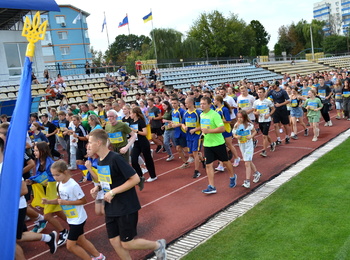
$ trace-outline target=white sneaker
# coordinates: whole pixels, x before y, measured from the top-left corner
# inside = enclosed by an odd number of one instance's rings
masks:
[[[328,123],[328,126],[331,126],[329,127],[333,126],[331,119]]]
[[[147,173],[148,171],[148,169],[146,168],[141,168],[143,174]]]
[[[325,127],[329,126],[328,122],[327,121],[324,125]]]
[[[260,172],[256,172],[253,176],[254,176],[253,182],[255,183],[259,182],[260,178],[262,174]]]
[[[191,163],[194,162],[194,158],[193,157],[189,157],[187,161],[187,163]]]
[[[149,150],[151,151],[151,155],[153,159],[153,157],[154,150],[153,149]]]
[[[166,160],[168,162],[173,160],[174,158],[174,156],[173,155],[169,156]]]
[[[158,177],[153,178],[149,177],[146,181],[147,182],[152,182],[158,179],[156,178]]]
[[[225,170],[223,166],[221,165],[220,165],[216,168],[215,169],[216,171],[220,171],[223,172]]]
[[[244,180],[244,182],[242,186],[246,188],[250,188],[250,181],[248,180]]]
[[[283,129],[281,127],[279,130],[280,133],[283,133]]]
[[[317,137],[313,137],[312,141],[314,142],[318,140],[318,138]]]
[[[237,167],[239,164],[241,159],[240,158],[239,156],[238,158],[234,159],[233,167]]]

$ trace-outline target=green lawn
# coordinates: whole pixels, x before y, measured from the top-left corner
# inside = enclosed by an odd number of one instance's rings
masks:
[[[244,215],[232,223],[222,231],[190,253],[182,259],[306,259],[350,259],[350,139],[347,139],[344,143],[325,155],[303,171],[289,182],[283,185],[273,194]]]

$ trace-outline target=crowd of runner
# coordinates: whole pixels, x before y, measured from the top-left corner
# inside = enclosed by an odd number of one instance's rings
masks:
[[[214,180],[214,171],[228,171],[228,188],[234,188],[237,184],[249,189],[252,182],[259,182],[262,175],[253,161],[254,150],[258,141],[255,137],[259,131],[263,135],[261,157],[270,156],[283,142],[287,145],[302,135],[306,138],[312,133],[312,141],[318,141],[320,130],[319,122],[324,119],[324,127],[337,126],[330,118],[329,110],[336,109],[336,120],[350,120],[350,87],[347,69],[313,73],[307,76],[286,76],[280,81],[254,83],[243,80],[239,82],[229,83],[213,88],[204,81],[192,86],[186,93],[179,89],[167,90],[161,82],[141,75],[134,81],[128,78],[121,80],[107,75],[105,81],[111,92],[110,97],[102,102],[95,103],[92,92],[87,91],[87,103],[76,105],[62,102],[57,110],[52,108],[42,115],[31,114],[28,129],[17,232],[17,242],[42,241],[47,243],[51,253],[55,253],[58,246],[66,244],[68,250],[82,259],[106,259],[84,235],[84,226],[87,216],[83,206],[87,199],[78,183],[89,181],[93,182],[91,194],[95,200],[95,214],[105,216],[107,233],[110,242],[121,259],[128,259],[130,250],[141,249],[153,249],[158,259],[166,259],[166,240],[150,241],[136,237],[139,202],[135,187],[142,191],[146,184],[158,180],[157,171],[161,164],[176,160],[180,169],[193,168],[193,178],[198,178],[205,172],[208,177],[208,186],[203,188],[202,193],[214,195],[217,191]],[[0,160],[1,166],[9,123],[6,115],[0,115]],[[64,79],[54,83],[48,89],[60,89],[57,97],[52,90],[52,98],[64,99]],[[233,169],[243,162],[245,166],[245,174],[238,177]],[[126,104],[125,98],[130,90],[138,90],[134,100]],[[153,153],[166,153],[167,157],[162,161],[154,163]],[[24,259],[25,253],[17,243],[15,259]],[[56,229],[48,234],[41,234],[48,222]],[[77,183],[70,175],[71,171],[81,172],[81,178]],[[34,228],[28,232],[25,223],[29,219],[34,221]],[[274,131],[273,137],[269,132],[272,124]],[[38,211],[35,207],[41,207],[44,211]]]

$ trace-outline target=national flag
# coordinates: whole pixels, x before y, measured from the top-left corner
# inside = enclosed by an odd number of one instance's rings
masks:
[[[145,23],[153,19],[152,12],[149,13],[149,14],[143,17],[143,19],[144,23]]]
[[[102,25],[102,31],[100,32],[103,32],[104,28],[104,27],[106,24],[106,19],[105,17]]]
[[[71,23],[76,24],[78,20],[81,20],[81,12],[79,12],[79,13],[73,21],[73,22]]]
[[[119,28],[128,24],[128,16],[126,16],[122,21],[121,23],[120,21],[118,28]]]
[[[18,217],[20,192],[21,188],[23,167],[26,136],[31,105],[31,83],[32,63],[28,56],[25,59],[16,105],[12,117],[7,136],[3,162],[2,172],[0,176],[0,207],[2,210],[0,220],[0,229],[2,233],[0,237],[0,245],[1,259],[14,259],[16,238],[17,223]]]

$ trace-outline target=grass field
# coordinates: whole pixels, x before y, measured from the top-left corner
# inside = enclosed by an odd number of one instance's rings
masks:
[[[201,245],[182,259],[193,259],[305,259],[350,259],[350,155],[349,151],[350,139],[347,140],[311,165],[290,181],[282,186],[274,193],[205,243]]]

